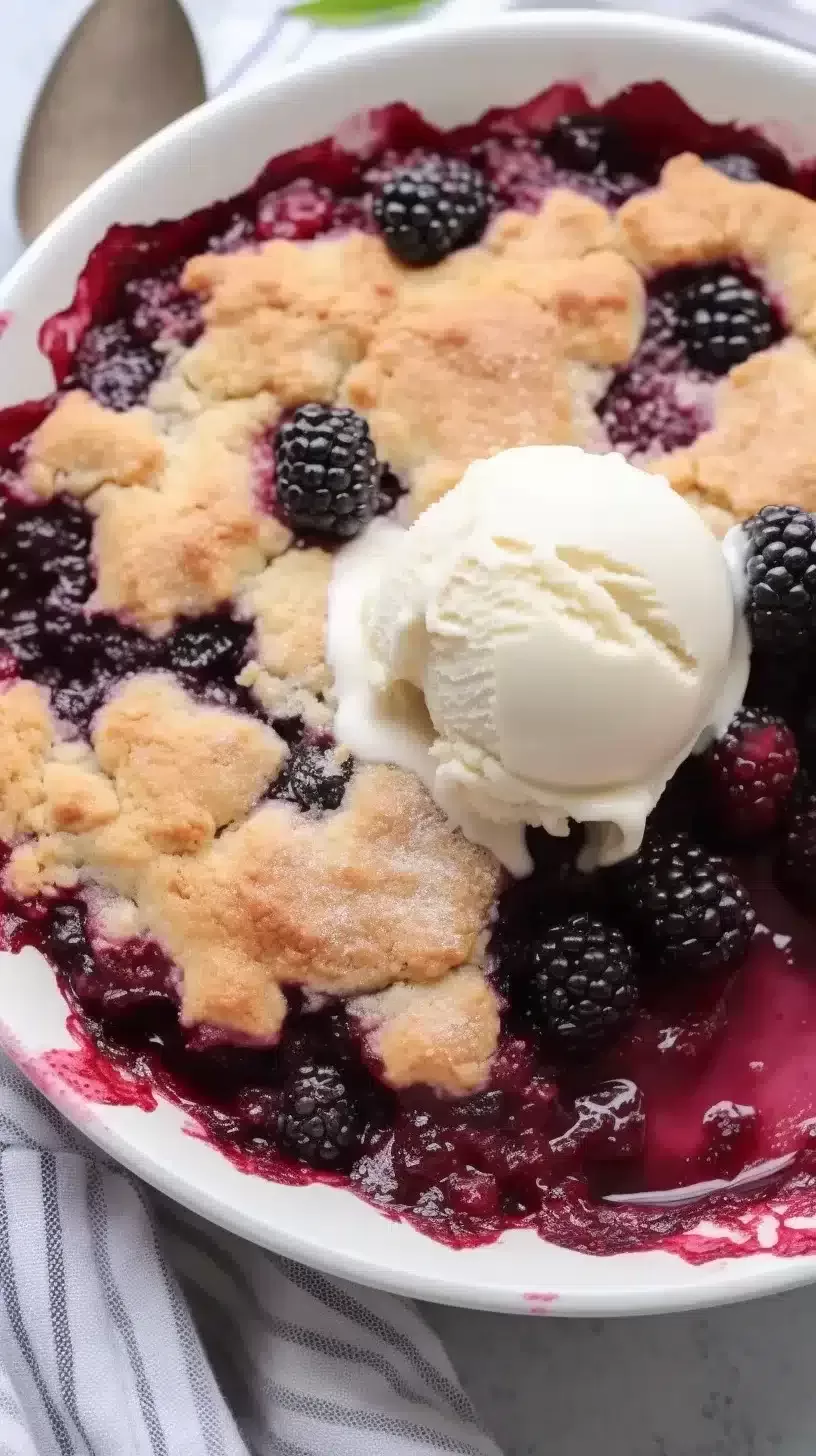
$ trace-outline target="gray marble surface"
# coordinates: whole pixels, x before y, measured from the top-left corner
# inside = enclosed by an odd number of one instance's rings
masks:
[[[470,1395],[507,1456],[773,1456],[814,1456],[816,1445],[816,1288],[768,1300],[705,1313],[633,1320],[585,1321],[519,1318],[424,1306],[425,1314],[441,1336]]]

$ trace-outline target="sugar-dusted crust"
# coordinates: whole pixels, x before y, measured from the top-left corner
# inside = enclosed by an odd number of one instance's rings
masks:
[[[106,777],[93,768],[79,762],[65,762],[58,759],[46,764],[43,772],[44,826],[51,833],[88,834],[101,829],[116,819],[120,812],[119,798],[113,786]]]
[[[498,871],[487,855],[452,830],[416,779],[394,768],[372,767],[357,772],[339,812],[314,820],[282,802],[266,805],[233,832],[222,835],[206,852],[188,861],[165,857],[153,862],[144,879],[138,899],[146,919],[183,970],[183,1013],[188,1020],[210,1022],[262,1037],[276,1037],[286,1009],[277,987],[288,982],[347,996],[388,986],[395,981],[424,982],[438,980],[473,956],[495,893]]]
[[[498,1044],[500,1020],[497,998],[479,968],[465,967],[430,985],[396,984],[385,991],[350,1002],[349,1013],[361,1019],[371,1051],[381,1064],[383,1080],[398,1090],[422,1083],[456,1096],[476,1091],[487,1079],[492,1058]]]
[[[599,204],[563,189],[553,191],[536,214],[508,211],[497,217],[480,246],[454,254],[439,267],[410,276],[402,288],[402,301],[438,294],[456,285],[482,290],[505,288],[517,291],[553,314],[559,323],[561,349],[569,357],[597,367],[613,367],[628,362],[638,344],[645,320],[645,288],[636,267],[614,250],[615,232],[608,214]]]
[[[168,631],[178,616],[190,616],[210,611],[234,597],[245,580],[262,570],[268,557],[285,548],[292,537],[271,518],[263,514],[256,502],[251,440],[276,417],[277,405],[268,395],[257,400],[202,413],[193,420],[186,435],[173,443],[157,490],[102,488],[90,502],[97,519],[93,542],[98,584],[90,605],[93,609],[118,613],[153,635]]]
[[[48,498],[62,492],[83,498],[106,483],[122,487],[154,485],[164,460],[164,447],[156,432],[150,413],[145,408],[119,413],[104,408],[82,391],[73,391],[64,396],[31,438],[24,480],[39,497]]]
[[[196,704],[169,678],[152,674],[130,680],[101,712],[92,738],[98,762],[115,787],[121,811],[85,848],[86,857],[114,884],[130,893],[147,865],[158,854],[192,856],[208,846],[222,827],[243,819],[279,771],[287,750],[273,730],[246,716]]]
[[[812,342],[816,341],[816,203],[799,194],[764,182],[744,183],[728,178],[690,153],[672,158],[664,167],[659,188],[628,200],[617,215],[619,243],[623,251],[645,273],[678,266],[741,258],[764,274],[781,301],[791,330]]]
[[[348,374],[343,398],[367,416],[379,454],[411,483],[417,513],[457,482],[469,462],[517,445],[583,443],[588,429],[593,381],[571,365],[557,321],[517,293],[505,289],[469,288],[453,283],[407,303],[383,322],[364,361]]]
[[[185,287],[205,296],[205,333],[185,358],[184,374],[197,393],[217,399],[243,397],[269,390],[287,404],[331,399],[348,367],[361,357],[377,323],[395,304],[401,273],[380,239],[352,233],[341,240],[320,241],[308,246],[276,240],[253,252],[204,255],[190,260],[181,279]]]
[[[614,249],[615,229],[604,207],[561,188],[551,193],[537,214],[506,212],[497,219],[486,239],[486,249],[503,264],[507,282],[556,315],[570,356],[595,366],[619,366],[629,361],[640,339],[645,319],[645,289],[637,270]]]
[[[51,739],[41,718],[37,723],[36,752],[25,798],[26,825],[41,834],[36,846],[24,846],[11,863],[16,892],[33,894],[49,883],[65,883],[65,868],[81,871],[129,896],[136,894],[146,869],[159,855],[192,856],[205,850],[224,826],[243,820],[279,772],[288,750],[271,728],[248,716],[197,704],[166,674],[148,674],[130,679],[100,712],[93,731],[94,751],[68,757]],[[29,714],[42,702],[32,685],[23,684]],[[19,800],[2,785],[0,803],[6,814]]]
[[[500,214],[487,233],[484,243],[487,250],[503,256],[512,261],[536,266],[545,261],[580,259],[591,253],[614,247],[615,228],[608,212],[601,204],[565,188],[557,188],[548,194],[539,210],[533,214],[509,210]]]
[[[292,689],[306,688],[313,692],[322,692],[329,686],[329,674],[325,659],[325,646],[328,611],[328,592],[332,571],[332,557],[328,552],[316,547],[290,551],[273,562],[250,583],[241,606],[256,622],[255,656],[260,668]]]
[[[678,492],[692,496],[695,505],[725,513],[721,521],[745,519],[773,501],[797,503],[809,510],[816,510],[816,357],[802,340],[790,339],[778,347],[757,354],[731,371],[716,387],[714,398],[714,426],[687,448],[652,461],[649,468],[666,476]]]
[[[0,690],[0,839],[8,843],[30,827],[31,813],[43,799],[43,772],[55,735],[46,695],[35,683],[20,681]]]

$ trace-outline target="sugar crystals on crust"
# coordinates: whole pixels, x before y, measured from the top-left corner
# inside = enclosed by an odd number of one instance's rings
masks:
[[[45,693],[35,683],[22,681],[4,688],[0,693],[0,741],[2,748],[0,755],[0,839],[9,843],[29,827],[29,815],[43,799],[43,771],[54,737],[54,725],[51,718]]]
[[[93,539],[98,582],[91,604],[96,610],[116,612],[155,636],[168,630],[178,616],[207,613],[233,597],[247,578],[261,571],[268,556],[288,545],[289,535],[263,514],[256,502],[251,442],[277,415],[277,403],[267,395],[255,401],[222,406],[195,417],[182,439],[173,443],[157,491],[134,487],[127,491],[105,486],[90,503],[98,518]]]
[[[290,982],[346,997],[394,983],[437,981],[473,957],[496,890],[497,868],[487,855],[454,832],[416,779],[394,768],[369,767],[355,774],[340,811],[315,820],[282,802],[267,804],[232,832],[222,835],[205,853],[185,862],[164,857],[154,863],[145,878],[139,900],[146,919],[175,959],[183,974],[183,1011],[187,1020],[213,1023],[261,1037],[276,1037],[286,1010],[277,987]]]
[[[473,1092],[485,1083],[499,1039],[500,1021],[497,997],[480,969],[465,966],[433,984],[417,985],[397,984],[375,995],[362,997],[350,1003],[349,1012],[361,1020],[371,1051],[380,1061],[384,1081],[398,1090],[421,1083],[458,1097]]]
[[[816,510],[816,357],[803,341],[791,338],[778,347],[757,354],[736,368],[714,388],[714,425],[690,446],[650,462],[649,468],[666,476],[677,491],[694,497],[695,504],[719,508],[733,518],[745,519],[772,501],[794,501],[808,510]]]
[[[289,551],[273,562],[250,583],[241,605],[254,619],[256,632],[255,653],[260,667],[277,679],[287,680],[292,688],[304,687],[316,692],[324,691],[330,681],[325,659],[325,647],[329,587],[332,571],[332,556],[322,549],[314,547]]]
[[[122,487],[154,485],[164,460],[164,448],[148,411],[142,408],[119,413],[105,408],[79,389],[66,394],[31,437],[24,480],[38,496],[48,498],[63,492],[82,498],[106,484]]]
[[[364,361],[349,373],[344,390],[346,401],[366,415],[380,456],[411,481],[417,513],[457,482],[470,460],[490,456],[510,447],[531,444],[584,443],[589,427],[592,381],[572,369],[561,330],[553,318],[513,291],[452,285],[410,302],[383,321]]]
[[[237,398],[268,390],[289,405],[332,398],[346,369],[360,358],[379,320],[395,305],[400,272],[380,239],[355,233],[339,240],[322,240],[306,245],[277,240],[255,251],[205,255],[191,259],[181,277],[184,286],[205,296],[205,333],[185,357],[184,372],[189,382],[202,395],[217,399]]]
[[[550,312],[559,323],[561,344],[565,355],[597,367],[616,367],[629,361],[640,339],[645,319],[645,289],[638,270],[614,248],[614,227],[605,208],[566,189],[554,189],[537,213],[503,212],[487,232],[482,245],[456,253],[438,267],[408,279],[401,293],[406,301],[449,289],[452,284],[481,289],[511,288]]]

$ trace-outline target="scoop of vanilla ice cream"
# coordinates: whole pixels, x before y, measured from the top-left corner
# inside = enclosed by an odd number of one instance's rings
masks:
[[[648,815],[670,777],[708,730],[724,726],[742,699],[748,675],[748,642],[723,549],[695,511],[661,477],[639,470],[619,455],[594,455],[573,447],[525,447],[471,465],[459,485],[406,531],[393,528],[381,541],[359,604],[359,631],[370,697],[366,710],[387,726],[411,746],[410,767],[420,770],[438,804],[468,836],[488,846],[517,874],[530,870],[523,826],[540,825],[553,834],[567,834],[570,818],[587,824],[586,866],[613,862],[638,849]],[[343,672],[337,674],[343,737],[354,752],[360,712],[343,713]]]

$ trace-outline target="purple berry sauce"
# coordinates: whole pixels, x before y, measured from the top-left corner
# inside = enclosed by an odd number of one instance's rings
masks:
[[[20,904],[0,895],[0,943],[9,950],[33,943],[52,961],[67,999],[76,1050],[49,1054],[48,1067],[91,1099],[154,1107],[156,1085],[187,1109],[200,1131],[241,1168],[283,1182],[346,1181],[365,1198],[449,1244],[463,1247],[493,1240],[509,1227],[528,1227],[564,1246],[601,1254],[661,1246],[693,1262],[760,1251],[762,1218],[770,1207],[787,1209],[774,1251],[780,1256],[816,1251],[816,1233],[795,1220],[816,1216],[816,927],[772,889],[766,865],[742,865],[762,926],[741,969],[704,984],[663,985],[642,966],[643,1005],[631,1029],[615,1047],[591,1059],[552,1064],[524,1021],[509,1009],[489,1086],[473,1097],[452,1102],[421,1088],[396,1099],[378,1080],[340,1006],[315,1011],[293,992],[285,1039],[277,1049],[237,1045],[214,1028],[180,1026],[175,968],[151,941],[106,942],[83,902],[70,896]],[[489,175],[496,208],[535,209],[552,186],[569,185],[612,208],[652,183],[665,159],[685,149],[737,161],[769,180],[814,195],[815,169],[793,171],[778,150],[753,130],[707,124],[661,83],[633,87],[595,113],[615,132],[614,148],[593,158],[594,133],[553,146],[547,136],[559,116],[591,110],[578,85],[557,86],[520,109],[492,111],[476,124],[443,134],[402,104],[375,113],[355,130],[273,160],[249,190],[179,221],[113,228],[92,253],[69,309],[44,324],[39,342],[53,364],[57,392],[81,385],[108,407],[125,410],[144,401],[169,344],[190,345],[202,328],[198,304],[179,287],[183,262],[197,251],[233,249],[274,237],[305,240],[350,228],[371,229],[371,191],[392,168],[438,153],[469,159]],[[224,612],[185,623],[159,642],[85,608],[93,587],[89,518],[82,506],[62,500],[34,508],[14,490],[26,437],[52,408],[54,397],[0,413],[0,684],[25,675],[48,687],[56,713],[82,737],[109,690],[130,672],[166,669],[200,699],[258,711],[235,681],[247,649],[249,627]],[[675,328],[673,279],[656,279],[650,291],[647,332],[634,360],[612,383],[598,411],[616,448],[651,453],[688,444],[706,425],[711,377],[691,368]],[[281,1157],[276,1139],[283,1081],[306,1061],[339,1068],[355,1107],[357,1150],[348,1174],[319,1173]],[[574,874],[560,847],[538,842],[536,875],[506,892],[494,941],[497,973],[532,939],[547,901],[591,903],[598,889]],[[311,813],[331,810],[343,795],[344,777],[328,755],[329,742],[302,738],[302,723],[276,724],[297,750],[275,790]],[[732,1179],[743,1169],[785,1156],[790,1164],[752,1189],[711,1192],[696,1204],[608,1202],[605,1198]],[[658,812],[672,828],[688,827],[694,804],[684,772]],[[274,487],[270,450],[259,445],[258,491],[272,503]],[[722,1231],[705,1239],[695,1230],[702,1217]]]

